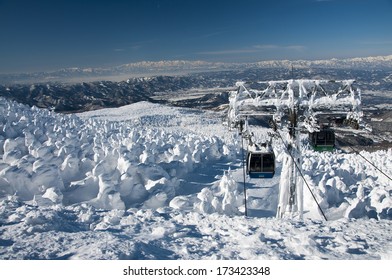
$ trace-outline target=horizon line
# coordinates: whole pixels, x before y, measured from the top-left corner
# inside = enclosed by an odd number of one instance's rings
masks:
[[[32,74],[47,73],[54,73],[63,70],[87,71],[85,70],[110,70],[124,66],[131,66],[144,63],[171,63],[169,62],[194,63],[210,64],[233,65],[244,65],[255,64],[265,62],[294,62],[299,61],[314,62],[334,60],[342,60],[340,61],[349,60],[361,59],[370,58],[391,58],[392,61],[392,52],[391,54],[385,55],[358,56],[339,58],[334,57],[322,59],[271,59],[259,60],[251,62],[234,62],[212,61],[196,59],[194,60],[179,59],[147,60],[143,60],[104,67],[102,66],[95,67],[89,66],[83,67],[79,66],[69,67],[61,67],[54,70],[43,70],[31,71],[11,72],[7,72],[0,73],[0,75],[4,76],[11,75]]]

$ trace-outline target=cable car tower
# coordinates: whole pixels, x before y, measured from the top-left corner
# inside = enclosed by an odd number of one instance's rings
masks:
[[[301,168],[300,133],[308,133],[312,135],[309,140],[316,139],[313,144],[318,145],[320,151],[327,150],[334,146],[334,132],[328,127],[333,123],[341,121],[357,129],[362,124],[361,93],[355,84],[355,80],[298,80],[293,79],[288,80],[261,82],[247,84],[243,82],[236,82],[237,90],[230,93],[228,115],[228,124],[230,129],[238,128],[248,142],[248,147],[254,145],[250,140],[251,133],[247,122],[249,117],[270,116],[270,126],[274,129],[275,133],[283,142],[286,149],[279,186],[279,200],[277,212],[277,217],[294,216],[298,215],[301,219],[303,215],[303,184]],[[253,151],[248,148],[247,163],[248,175],[252,178],[268,178],[268,176],[256,176],[257,172],[252,173],[252,158],[263,158],[265,154],[268,162],[275,159],[270,154]],[[320,212],[324,215],[322,210],[319,205]],[[323,137],[327,139],[322,141]]]

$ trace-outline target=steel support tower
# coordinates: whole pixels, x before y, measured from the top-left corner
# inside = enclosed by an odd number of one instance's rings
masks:
[[[279,188],[279,200],[277,214],[278,218],[298,216],[302,219],[303,213],[303,181],[299,174],[301,174],[301,167],[300,134],[320,131],[320,120],[328,120],[328,122],[336,122],[341,121],[358,129],[362,124],[361,93],[354,80],[312,80],[304,79],[294,80],[287,80],[249,83],[241,82],[236,83],[237,90],[230,93],[228,115],[228,124],[230,129],[239,128],[244,121],[251,117],[264,116],[270,116],[270,124],[282,140],[286,148],[286,154],[283,164]]]

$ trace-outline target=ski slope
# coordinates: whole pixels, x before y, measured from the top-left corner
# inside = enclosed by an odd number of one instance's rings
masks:
[[[330,153],[319,153],[304,149],[303,173],[329,221],[323,220],[310,193],[304,190],[304,220],[275,218],[278,197],[283,145],[277,141],[273,144],[278,159],[276,176],[271,180],[246,178],[248,217],[244,217],[244,202],[241,139],[223,125],[223,116],[219,113],[172,107],[142,102],[114,109],[107,109],[74,115],[62,115],[0,99],[0,259],[391,259],[392,183],[357,155],[340,152]],[[392,169],[392,150],[363,154],[387,173]]]

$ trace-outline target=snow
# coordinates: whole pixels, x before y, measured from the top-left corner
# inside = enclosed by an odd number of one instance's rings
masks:
[[[392,182],[356,154],[348,154],[340,151],[320,153],[303,148],[302,170],[307,181],[328,218],[324,221],[309,191],[304,187],[304,219],[276,219],[279,193],[279,181],[285,179],[280,170],[284,159],[283,144],[274,138],[273,145],[277,159],[277,172],[273,179],[246,179],[248,217],[244,217],[244,198],[240,143],[241,138],[222,124],[222,115],[218,113],[166,106],[142,102],[114,109],[106,109],[74,115],[62,115],[0,99],[0,194],[0,259],[391,259]],[[392,168],[392,150],[360,153],[389,175]],[[255,136],[262,138],[266,131],[260,129]]]

